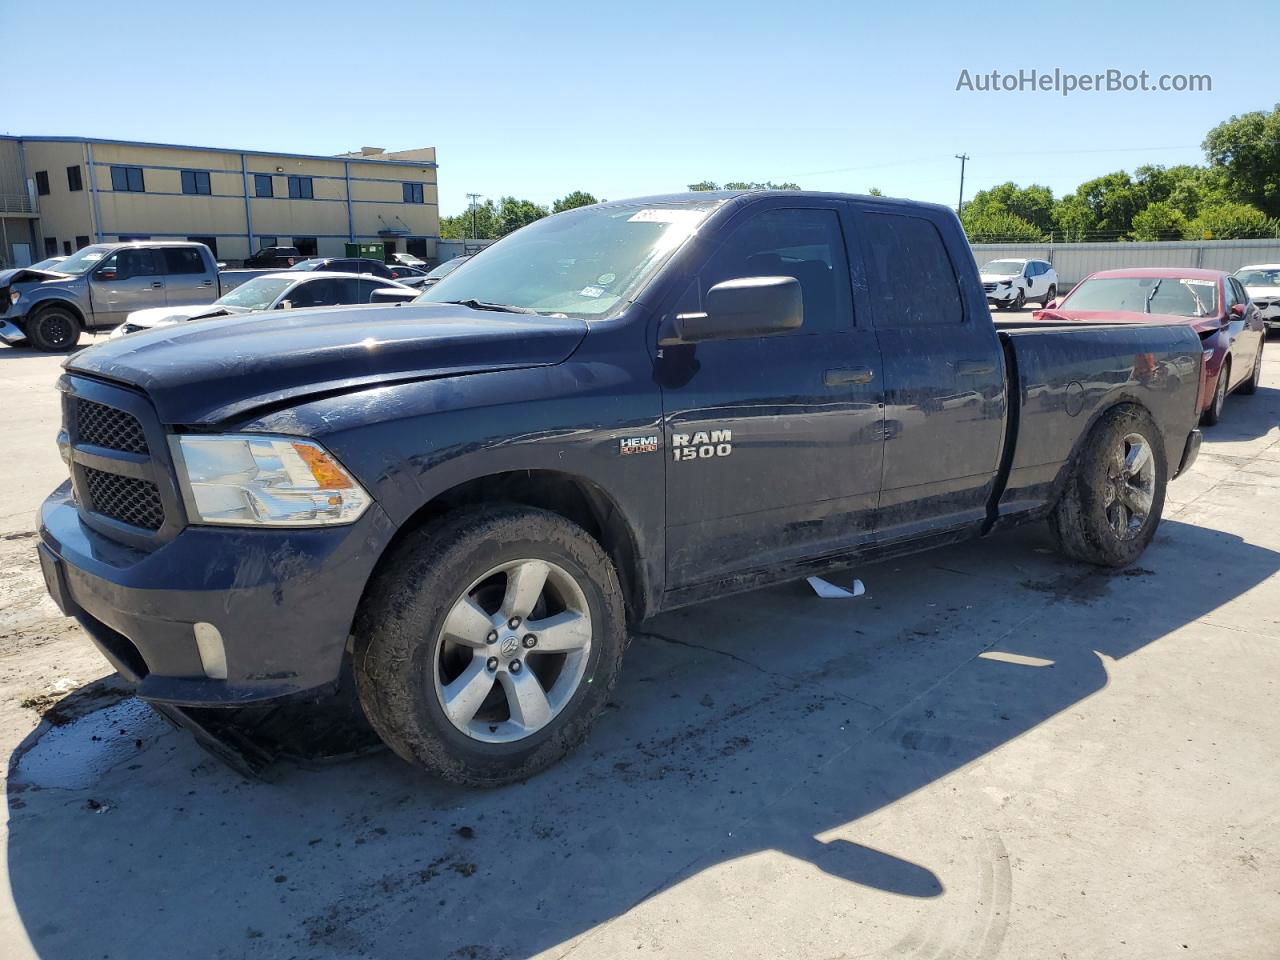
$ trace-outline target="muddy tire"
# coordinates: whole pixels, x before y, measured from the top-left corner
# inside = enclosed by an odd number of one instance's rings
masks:
[[[1238,388],[1238,392],[1244,395],[1252,395],[1256,393],[1260,384],[1263,353],[1263,349],[1265,342],[1265,336],[1263,341],[1259,343],[1259,347],[1254,366],[1250,378],[1246,381]]]
[[[1204,426],[1215,426],[1221,419],[1227,394],[1230,375],[1230,359],[1228,358],[1221,366],[1215,386],[1214,394],[1209,405],[1201,414],[1200,423]]]
[[[1061,552],[1070,558],[1107,567],[1121,567],[1135,560],[1152,540],[1161,518],[1168,474],[1162,438],[1148,414],[1140,408],[1129,406],[1111,410],[1095,425],[1080,452],[1059,499],[1049,517],[1049,525]]]
[[[48,352],[69,352],[79,343],[82,327],[79,318],[69,309],[58,306],[49,306],[42,309],[26,322],[28,338],[36,349]]]
[[[401,757],[451,782],[475,786],[494,786],[522,780],[548,767],[580,744],[605,706],[618,677],[626,641],[623,598],[613,563],[597,542],[579,526],[552,512],[512,505],[467,508],[450,514],[412,533],[387,557],[367,592],[356,619],[353,664],[361,705],[378,735]]]

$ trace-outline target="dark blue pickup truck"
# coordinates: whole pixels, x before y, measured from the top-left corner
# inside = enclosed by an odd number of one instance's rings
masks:
[[[944,207],[847,195],[757,192],[671,195],[597,205],[546,218],[496,243],[406,306],[289,311],[268,322],[233,317],[149,332],[88,349],[66,361],[61,449],[71,476],[42,506],[39,551],[50,592],[142,696],[169,711],[260,704],[327,693],[349,672],[373,728],[403,757],[456,782],[490,785],[526,777],[578,745],[606,702],[621,667],[628,625],[675,606],[990,533],[1017,523],[1046,518],[1067,556],[1114,567],[1138,557],[1158,526],[1167,482],[1194,461],[1201,343],[1189,326],[993,324],[970,250],[955,215]]]

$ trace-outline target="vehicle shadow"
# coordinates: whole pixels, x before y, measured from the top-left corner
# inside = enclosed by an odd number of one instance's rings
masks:
[[[1107,666],[1183,628],[1218,629],[1196,622],[1280,571],[1280,554],[1224,532],[1167,520],[1139,565],[1113,573],[1058,560],[1039,524],[982,541],[858,570],[870,589],[860,601],[819,600],[800,582],[663,615],[635,632],[622,682],[591,741],[563,763],[526,783],[491,791],[467,791],[432,781],[388,754],[321,769],[279,768],[268,782],[247,781],[201,753],[187,737],[124,703],[87,715],[104,717],[96,731],[44,724],[15,751],[9,778],[8,876],[22,924],[40,958],[309,956],[522,957],[561,946],[636,908],[660,911],[675,886],[697,883],[705,922],[733,915],[740,891],[717,885],[717,868],[734,861],[778,894],[815,870],[843,886],[842,905],[872,916],[886,895],[942,904],[949,895],[945,862],[920,862],[908,835],[875,842],[870,817],[1020,737],[1107,686]],[[782,851],[810,873],[770,874],[746,861],[764,851]],[[1231,571],[1203,590],[1186,590],[1185,570]],[[872,928],[846,929],[863,955]],[[96,763],[100,773],[77,781],[78,772]],[[855,947],[832,941],[824,956]]]

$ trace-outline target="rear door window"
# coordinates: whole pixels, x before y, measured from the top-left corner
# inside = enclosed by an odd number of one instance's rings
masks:
[[[872,299],[877,305],[878,323],[888,328],[923,327],[961,324],[964,318],[961,296],[955,270],[941,235],[934,223],[927,219],[908,215],[871,213],[864,216],[866,257]]]
[[[188,247],[168,247],[160,251],[166,268],[165,272],[171,275],[179,275],[202,274],[206,272],[203,259],[196,249]]]

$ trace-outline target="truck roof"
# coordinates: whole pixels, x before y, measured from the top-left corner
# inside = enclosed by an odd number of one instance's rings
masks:
[[[761,190],[690,191],[621,199],[614,201],[605,201],[603,205],[632,205],[650,203],[691,203],[710,199],[725,202],[746,196],[759,197],[809,198],[814,199],[856,200],[864,204],[881,205],[886,207],[928,209],[954,214],[953,210],[946,205],[896,198],[822,191],[802,190]]]

